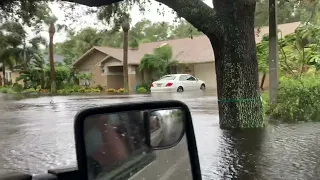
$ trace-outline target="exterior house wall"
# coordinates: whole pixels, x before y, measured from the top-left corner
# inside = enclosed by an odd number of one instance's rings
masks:
[[[216,76],[215,66],[214,62],[209,62],[207,63],[202,63],[194,64],[194,72],[195,72],[194,76],[199,79],[204,81],[206,83],[206,87],[210,89],[217,89]],[[264,89],[268,89],[269,87],[269,75],[267,74],[265,78],[264,85]],[[259,86],[260,86],[263,74],[264,73],[259,73]]]
[[[136,77],[136,85],[139,84],[143,83],[144,81],[144,74],[145,72],[144,71],[140,72],[138,69],[138,65],[134,65],[133,68],[135,69]]]
[[[102,67],[104,70],[103,76],[104,74],[107,78],[107,85],[106,83],[107,88],[119,89],[124,87],[123,70],[122,62],[118,60],[113,58],[108,58],[102,65]]]
[[[143,78],[145,82],[152,81],[153,80],[157,80],[158,78],[154,72],[150,70],[144,70],[143,73]]]
[[[105,64],[104,62],[104,67],[109,66],[107,67],[112,66],[121,66],[124,64],[122,62],[113,58],[109,58],[106,62]]]
[[[179,65],[178,65],[177,69],[177,73],[180,74],[189,74],[195,76],[194,69],[194,64],[181,64]]]
[[[79,70],[80,73],[92,73],[93,75],[92,82],[91,80],[90,86],[93,87],[98,85],[105,86],[107,85],[107,79],[105,75],[103,75],[102,70],[103,69],[99,66],[96,66],[96,64],[100,61],[107,55],[98,51],[95,51],[89,55],[82,60],[79,64],[75,65],[75,68]],[[79,82],[82,83],[84,82]]]
[[[14,73],[13,71],[11,75],[12,81],[12,83],[17,83],[21,85],[25,85],[24,84],[22,80],[18,81],[15,80],[19,77],[20,77],[20,72],[14,71]]]
[[[137,83],[137,70],[136,66],[132,65],[129,65],[128,68],[128,84],[129,92],[134,92],[134,87]]]
[[[116,89],[123,88],[124,86],[124,81],[122,73],[121,75],[119,74],[115,75],[115,74],[113,75],[107,75],[107,82],[108,80],[107,88],[112,88]]]
[[[214,62],[209,62],[207,63],[200,63],[194,64],[194,76],[199,79],[204,81],[207,89],[217,89],[216,77],[215,66]]]
[[[11,79],[12,83],[12,84],[17,83],[21,85],[25,85],[24,84],[22,80],[18,81],[15,80],[20,76],[20,75],[19,71],[14,71],[6,70],[7,77],[9,78],[8,80],[10,81]],[[3,85],[3,73],[4,72],[0,71],[0,75],[2,79],[2,84],[0,84],[1,85]]]

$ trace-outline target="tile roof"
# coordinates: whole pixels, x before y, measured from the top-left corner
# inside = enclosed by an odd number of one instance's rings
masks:
[[[164,44],[168,44],[172,47],[173,53],[173,59],[177,60],[182,63],[197,63],[214,61],[214,55],[212,47],[209,40],[206,35],[200,35],[202,36],[193,37],[193,39],[189,38],[177,39],[154,42],[142,44],[139,45],[139,49],[135,50],[129,49],[128,56],[128,64],[139,64],[143,56],[148,53],[151,54],[154,49]],[[115,58],[122,61],[123,57],[123,51],[121,48],[101,47],[96,46],[92,49],[98,50]],[[278,25],[279,30],[280,29],[282,36],[293,33],[300,24],[300,22],[294,22],[290,23]],[[260,42],[264,34],[268,34],[268,26],[260,28],[259,34],[255,28],[256,36],[256,43]],[[77,62],[82,59],[80,58]]]

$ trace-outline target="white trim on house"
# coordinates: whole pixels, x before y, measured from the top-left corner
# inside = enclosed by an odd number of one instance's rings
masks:
[[[105,62],[108,58],[112,57],[108,55],[107,56],[98,62],[95,66],[100,66],[101,67],[103,62]]]

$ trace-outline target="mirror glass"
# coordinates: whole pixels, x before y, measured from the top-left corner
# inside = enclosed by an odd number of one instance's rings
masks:
[[[184,112],[179,109],[172,109],[168,110],[157,110],[131,111],[115,113],[98,114],[87,117],[84,122],[84,134],[85,148],[87,161],[88,180],[98,179],[111,180],[125,180],[160,179],[164,178],[169,180],[178,179],[191,180],[192,176],[186,139],[182,137],[184,133]],[[175,146],[168,149],[160,150],[154,150],[147,145],[146,140],[146,133],[150,131],[150,143],[152,147]],[[145,130],[145,121],[149,121],[149,131]],[[175,144],[181,139],[181,141],[176,145]]]
[[[149,115],[150,137],[150,143],[153,148],[169,147],[173,145],[180,140],[181,136],[182,134],[183,136],[184,128],[184,124],[183,122],[185,121],[184,116],[183,110],[179,109],[171,109],[169,110],[159,110],[149,111],[148,115]]]

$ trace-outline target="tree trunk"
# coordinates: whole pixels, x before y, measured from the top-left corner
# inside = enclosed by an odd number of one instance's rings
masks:
[[[266,76],[266,72],[265,74],[264,72],[261,80],[260,88],[263,92],[264,88],[264,84]]]
[[[50,34],[49,38],[50,42],[49,43],[49,50],[50,66],[50,71],[51,87],[51,93],[55,94],[57,92],[56,85],[56,81],[55,68],[54,63],[53,46],[53,39],[55,31],[55,28],[53,23],[51,23],[49,27],[49,36]]]
[[[128,86],[128,31],[124,31],[124,35],[123,48],[123,70],[124,84],[124,88],[127,93],[129,91]]]
[[[3,61],[2,65],[3,79],[3,86],[6,86],[6,73],[5,68],[5,64]]]
[[[218,95],[218,102],[220,121],[220,127],[223,129],[248,128],[263,127],[262,104],[260,97],[259,86],[258,65],[256,57],[256,47],[254,29],[254,17],[255,5],[249,5],[241,4],[230,1],[219,1],[219,6],[223,7],[226,9],[217,10],[217,17],[223,19],[222,30],[223,31],[221,35],[208,35],[214,50],[215,60]]]

